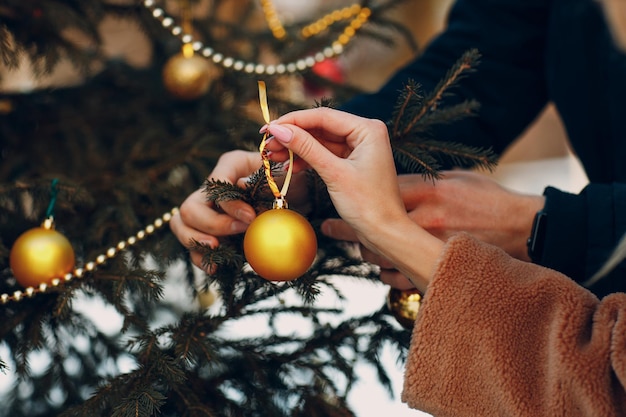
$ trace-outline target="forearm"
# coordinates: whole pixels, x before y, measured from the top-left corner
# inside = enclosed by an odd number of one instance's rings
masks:
[[[430,234],[407,217],[396,221],[387,222],[387,226],[369,234],[373,238],[367,239],[361,239],[362,243],[374,252],[387,259],[423,293],[426,289],[435,265],[442,251],[444,244],[441,240]]]

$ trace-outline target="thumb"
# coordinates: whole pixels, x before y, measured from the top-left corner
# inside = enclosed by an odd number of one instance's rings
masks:
[[[271,135],[286,148],[289,149],[310,165],[316,171],[322,176],[328,170],[333,169],[333,165],[338,159],[335,155],[324,146],[308,132],[294,125],[270,124],[267,129]]]

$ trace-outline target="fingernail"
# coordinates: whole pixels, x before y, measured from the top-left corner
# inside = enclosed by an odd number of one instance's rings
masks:
[[[196,242],[199,243],[201,245],[209,247],[213,249],[217,247],[219,244],[219,242],[215,239],[203,239]]]
[[[249,224],[243,223],[245,222],[234,220],[231,224],[231,231],[234,233],[240,233],[244,232],[247,228]]]
[[[277,125],[271,125],[269,129],[272,135],[279,141],[283,143],[288,143],[292,140],[293,134],[291,130],[281,125],[275,124]]]
[[[266,132],[268,128],[268,124],[263,125],[260,129],[259,132],[260,134],[261,132],[261,134]]]
[[[255,216],[249,212],[250,211],[240,209],[236,211],[236,217],[241,221],[247,224],[249,224],[253,221]]]

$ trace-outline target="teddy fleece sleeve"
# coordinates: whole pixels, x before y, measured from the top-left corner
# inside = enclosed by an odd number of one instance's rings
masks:
[[[513,259],[500,249],[481,242],[466,234],[460,234],[449,240],[436,269],[414,327],[406,370],[402,399],[410,406],[440,417],[451,416],[601,416],[626,416],[626,293],[615,293],[601,300],[560,273],[537,265]]]

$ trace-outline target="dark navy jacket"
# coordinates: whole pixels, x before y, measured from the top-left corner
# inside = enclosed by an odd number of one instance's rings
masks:
[[[341,108],[360,115],[388,121],[399,91],[409,78],[421,84],[426,92],[430,91],[465,50],[476,48],[481,54],[481,61],[475,72],[467,76],[453,91],[458,99],[475,99],[482,104],[478,116],[438,128],[435,132],[436,138],[461,142],[493,149],[500,154],[530,124],[549,101],[554,103],[564,123],[572,148],[580,159],[591,182],[578,196],[549,187],[545,190],[547,223],[543,254],[539,263],[558,270],[580,282],[589,277],[599,268],[626,229],[626,56],[616,49],[604,20],[600,3],[594,0],[457,0],[450,13],[446,31],[436,38],[417,59],[395,74],[378,93],[356,97]],[[591,289],[599,295],[626,290],[626,270],[622,266]]]

